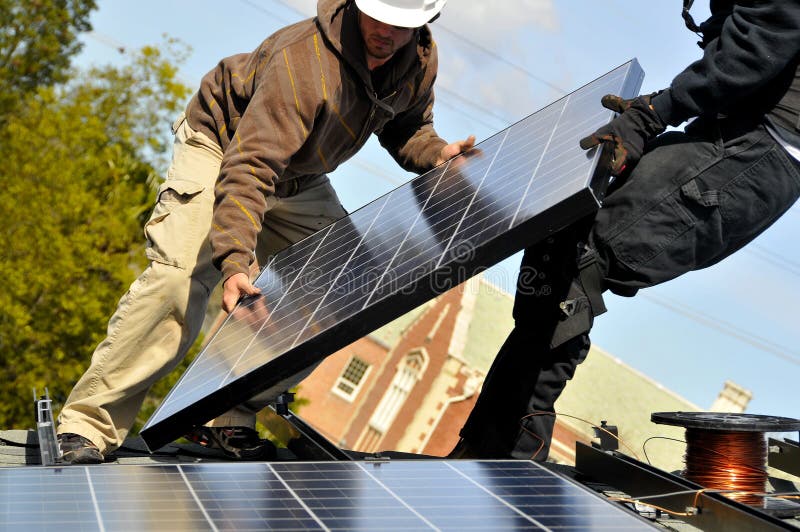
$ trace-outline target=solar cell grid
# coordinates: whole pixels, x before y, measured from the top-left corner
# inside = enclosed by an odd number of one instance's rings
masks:
[[[648,523],[532,462],[489,462],[399,461],[379,464],[361,462],[279,463],[224,463],[134,466],[113,465],[85,467],[0,469],[0,493],[6,495],[0,505],[0,530],[51,530],[68,531],[111,530],[543,530],[636,530],[650,528]]]
[[[485,462],[400,461],[378,465],[364,462],[272,463],[227,463],[133,466],[112,465],[88,467],[0,469],[0,493],[6,495],[0,507],[0,530],[224,530],[405,530],[496,530],[509,529],[636,530],[649,528],[648,523],[532,462]]]
[[[141,435],[152,450],[262,391],[276,396],[287,388],[287,381],[354,340],[522,248],[597,209],[602,190],[593,191],[598,153],[581,151],[576,142],[580,136],[607,122],[613,114],[597,104],[603,94],[612,92],[626,96],[636,95],[643,73],[632,61],[479,144],[477,149],[407,183],[303,241],[278,253],[255,282],[263,291],[262,295],[245,301],[229,317],[144,427]]]

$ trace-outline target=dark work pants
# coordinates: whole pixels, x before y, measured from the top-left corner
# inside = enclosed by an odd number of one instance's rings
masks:
[[[544,460],[547,455],[555,419],[549,415],[530,416],[537,411],[553,412],[553,404],[589,351],[588,331],[553,349],[549,342],[561,311],[558,306],[578,269],[574,264],[576,240],[584,240],[597,252],[604,288],[623,295],[633,295],[637,290],[673,279],[684,273],[713,265],[748,243],[778,219],[800,196],[800,163],[790,157],[761,124],[727,120],[698,120],[683,131],[666,133],[654,140],[626,182],[613,186],[589,230],[567,231],[525,250],[514,308],[515,327],[499,352],[487,376],[479,400],[461,432],[471,450],[481,456]]]

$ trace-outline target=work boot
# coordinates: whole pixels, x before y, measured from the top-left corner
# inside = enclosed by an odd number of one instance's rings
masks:
[[[58,434],[58,442],[62,455],[62,461],[66,463],[75,464],[96,464],[104,462],[104,458],[98,447],[88,439],[80,435],[72,433]]]
[[[276,448],[272,442],[260,438],[258,432],[248,427],[212,427],[200,426],[185,436],[185,438],[204,447],[221,450],[228,457],[239,460],[269,460],[276,458]]]

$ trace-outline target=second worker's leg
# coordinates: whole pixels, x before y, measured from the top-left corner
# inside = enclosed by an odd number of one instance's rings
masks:
[[[175,129],[176,136],[172,164],[165,182],[159,189],[158,202],[145,228],[148,239],[147,255],[151,263],[120,300],[116,311],[109,321],[107,336],[94,351],[90,366],[75,386],[60,414],[58,432],[64,443],[76,457],[81,453],[71,443],[87,440],[101,453],[106,454],[121,445],[133,423],[150,386],[179,362],[198,334],[209,292],[218,281],[219,273],[211,264],[207,237],[214,197],[214,182],[218,173],[221,151],[213,142],[192,130],[184,120],[178,120]]]
[[[599,292],[590,298],[585,292],[579,278],[584,246],[582,237],[588,230],[588,221],[584,221],[526,250],[521,266],[514,308],[515,327],[500,350],[486,378],[477,403],[461,432],[463,440],[459,444],[467,456],[490,458],[517,458],[543,460],[547,457],[553,426],[553,404],[588,352],[589,343],[587,333],[594,315],[590,300],[595,299],[595,307],[600,305]]]

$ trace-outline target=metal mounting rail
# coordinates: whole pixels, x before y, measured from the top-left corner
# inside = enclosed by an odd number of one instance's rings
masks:
[[[780,440],[769,438],[768,449],[769,447],[768,462],[769,466],[780,470],[798,477],[800,477],[800,445],[798,442],[786,439]]]
[[[576,469],[584,475],[625,492],[633,499],[663,494],[672,494],[653,500],[654,504],[665,508],[674,509],[676,513],[682,513],[695,507],[695,498],[697,511],[695,515],[676,517],[705,531],[756,530],[762,531],[783,530],[797,530],[797,528],[755,508],[735,501],[717,493],[703,492],[698,496],[688,490],[702,490],[702,486],[639,461],[620,453],[603,451],[578,442],[576,446]]]

